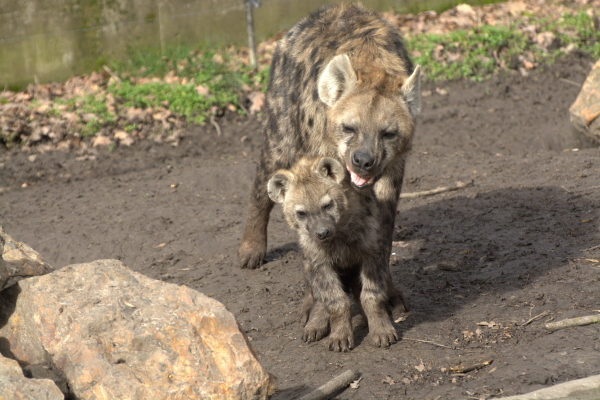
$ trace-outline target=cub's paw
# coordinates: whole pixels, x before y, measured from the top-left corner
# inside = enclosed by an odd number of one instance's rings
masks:
[[[306,342],[314,342],[320,340],[328,334],[328,325],[326,324],[323,326],[317,326],[313,327],[311,324],[307,324],[303,331],[302,340]]]

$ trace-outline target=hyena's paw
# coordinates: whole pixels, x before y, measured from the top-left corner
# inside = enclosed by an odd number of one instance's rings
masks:
[[[262,241],[243,241],[238,251],[239,264],[241,268],[255,269],[261,266],[265,257],[266,253],[266,242]]]
[[[351,326],[345,326],[345,327],[337,329],[330,334],[329,339],[329,344],[328,346],[329,350],[340,352],[347,352],[354,348],[354,339],[352,330]]]
[[[307,342],[319,341],[329,333],[329,314],[321,304],[317,303],[313,303],[313,307],[304,313],[303,320],[305,324],[302,339]]]
[[[399,289],[394,288],[394,292],[389,295],[389,310],[392,315],[394,319],[400,317],[401,315],[410,311],[410,305],[407,299]]]
[[[369,332],[369,336],[373,344],[377,347],[388,347],[392,344],[398,341],[399,337],[397,332],[390,322],[389,326],[382,326]]]

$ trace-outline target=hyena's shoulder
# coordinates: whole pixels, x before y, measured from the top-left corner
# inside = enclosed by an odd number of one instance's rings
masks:
[[[376,12],[355,4],[352,5],[327,6],[300,21],[281,39],[278,51],[282,64],[282,72],[287,71],[287,77],[293,76],[293,81],[300,81],[305,84],[317,80],[325,64],[337,54],[348,54],[357,73],[365,64],[386,70],[386,72],[404,75],[412,73],[413,66],[399,31],[393,24]],[[286,67],[297,67],[292,70]]]

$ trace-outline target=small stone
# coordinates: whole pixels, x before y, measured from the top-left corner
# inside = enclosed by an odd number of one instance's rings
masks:
[[[15,283],[23,278],[46,274],[53,271],[55,269],[44,262],[40,255],[28,245],[16,241],[10,236],[4,232],[2,226],[0,226],[0,290]]]

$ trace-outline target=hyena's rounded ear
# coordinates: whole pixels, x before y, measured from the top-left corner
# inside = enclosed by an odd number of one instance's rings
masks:
[[[267,189],[269,197],[273,201],[277,203],[281,203],[285,200],[285,196],[290,186],[294,176],[291,171],[282,170],[275,173],[271,178],[268,183]]]
[[[322,175],[334,179],[337,183],[341,183],[345,177],[345,170],[340,162],[332,158],[322,158],[317,167],[317,171]]]
[[[405,81],[401,88],[401,94],[406,102],[409,108],[410,113],[412,116],[414,118],[420,114],[421,110],[421,66],[417,65],[414,70],[410,77]]]
[[[347,54],[341,54],[334,57],[328,64],[320,76],[318,83],[318,93],[321,100],[328,105],[331,106],[349,89],[357,82],[357,77]]]

